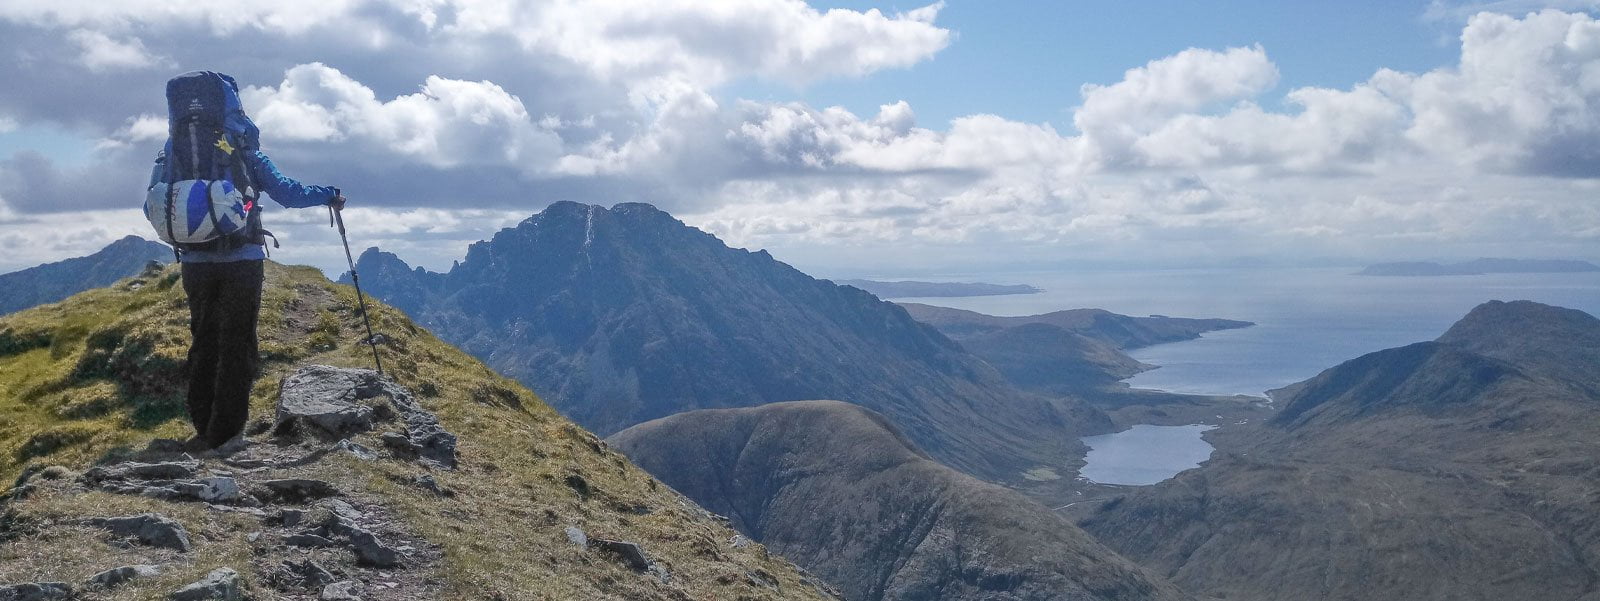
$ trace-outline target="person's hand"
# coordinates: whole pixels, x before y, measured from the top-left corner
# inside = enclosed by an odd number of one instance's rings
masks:
[[[336,211],[342,210],[347,200],[342,194],[336,194],[328,203],[329,207]]]

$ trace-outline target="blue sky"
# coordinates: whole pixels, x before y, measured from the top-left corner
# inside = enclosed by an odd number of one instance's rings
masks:
[[[831,80],[800,89],[770,82],[746,82],[726,88],[722,96],[780,101],[797,95],[818,106],[841,105],[859,114],[875,111],[878,105],[898,99],[908,100],[931,125],[973,113],[992,113],[1011,119],[1071,126],[1071,108],[1079,103],[1082,83],[1115,83],[1126,70],[1188,48],[1221,48],[1261,44],[1283,74],[1279,89],[1313,86],[1343,88],[1367,79],[1381,67],[1420,72],[1456,61],[1460,25],[1426,18],[1428,3],[1372,0],[1330,2],[1305,0],[1208,2],[1173,0],[1124,1],[1084,0],[1049,2],[950,0],[940,12],[940,21],[956,32],[956,39],[933,59],[906,69],[876,73],[869,77]],[[891,14],[917,6],[913,3],[839,1],[812,3],[820,8],[875,9]]]
[[[263,129],[263,148],[292,177],[349,191],[351,216],[365,226],[356,246],[378,245],[427,268],[446,269],[467,247],[557,201],[650,202],[738,247],[760,248],[818,274],[964,271],[1039,266],[1234,264],[1259,260],[1317,262],[1491,256],[1600,258],[1600,87],[1586,73],[1600,72],[1600,0],[1434,0],[1427,2],[1103,1],[883,3],[785,0],[282,0],[272,3],[181,3],[158,15],[137,4],[10,0],[0,10],[0,171],[0,271],[85,254],[127,233],[149,235],[136,206],[152,153],[164,136],[162,83],[182,70],[201,68],[230,72],[245,85],[244,104]],[[343,253],[317,216],[269,205],[268,218],[287,243],[277,258],[335,269]]]

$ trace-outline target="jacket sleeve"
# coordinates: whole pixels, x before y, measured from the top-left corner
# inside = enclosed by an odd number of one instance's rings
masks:
[[[269,158],[258,150],[249,150],[241,153],[257,185],[273,199],[280,204],[289,208],[305,208],[326,205],[336,196],[335,189],[327,186],[309,186],[282,175]]]

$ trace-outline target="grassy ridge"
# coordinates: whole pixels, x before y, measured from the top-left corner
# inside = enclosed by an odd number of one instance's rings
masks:
[[[432,474],[456,495],[444,498],[407,484],[416,467],[399,462],[340,459],[321,474],[352,495],[381,502],[422,538],[441,547],[438,574],[451,598],[550,599],[676,598],[757,599],[820,598],[796,568],[757,545],[731,547],[733,531],[549,408],[537,396],[417,327],[398,310],[373,303],[373,326],[387,338],[380,348],[387,371],[460,437],[461,468]],[[80,470],[96,460],[123,455],[157,437],[183,438],[192,433],[184,417],[182,367],[187,345],[187,310],[176,266],[0,319],[0,476],[9,479],[51,463]],[[128,551],[107,545],[94,530],[80,527],[46,527],[95,511],[161,511],[198,524],[200,552],[188,555],[171,579],[193,576],[252,553],[237,516],[209,513],[192,505],[91,493],[36,494],[9,503],[0,524],[0,544],[0,581],[79,580],[95,571],[131,562]],[[261,320],[263,371],[252,394],[252,419],[270,418],[280,379],[298,365],[317,363],[351,367],[371,365],[353,289],[328,282],[316,269],[268,264]],[[669,583],[638,574],[568,542],[562,530],[573,524],[592,536],[634,540],[673,574]],[[119,592],[119,598],[158,598],[165,578]]]

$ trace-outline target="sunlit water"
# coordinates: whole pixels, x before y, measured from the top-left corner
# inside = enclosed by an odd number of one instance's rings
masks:
[[[1439,277],[1380,277],[1352,275],[1357,267],[1281,269],[1213,269],[1048,273],[960,274],[950,280],[1031,284],[1046,289],[1040,294],[1005,296],[895,300],[961,308],[996,315],[1030,315],[1065,309],[1093,307],[1136,316],[1158,314],[1179,317],[1219,317],[1257,322],[1252,328],[1208,333],[1198,340],[1153,346],[1129,352],[1135,359],[1160,367],[1129,379],[1131,386],[1187,393],[1263,395],[1265,391],[1310,378],[1323,370],[1367,353],[1435,338],[1475,306],[1489,300],[1531,300],[1600,314],[1600,273],[1554,274],[1499,274]]]
[[[1471,309],[1488,300],[1531,300],[1600,314],[1600,274],[1500,274],[1442,277],[1378,277],[1353,275],[1357,267],[1282,269],[1226,269],[1049,273],[957,274],[947,280],[1037,285],[1046,292],[1028,295],[894,300],[960,308],[996,315],[1027,315],[1074,308],[1099,308],[1134,316],[1216,317],[1254,321],[1255,327],[1209,333],[1198,340],[1158,345],[1129,352],[1135,359],[1160,367],[1127,380],[1132,386],[1186,393],[1255,395],[1312,377],[1321,371],[1367,353],[1436,338]],[[1140,424],[1127,431],[1083,439],[1091,447],[1081,476],[1104,484],[1149,485],[1165,480],[1208,459],[1213,448],[1200,437],[1209,426],[1162,427]]]
[[[1111,434],[1083,437],[1083,441],[1090,449],[1085,459],[1086,464],[1080,471],[1081,476],[1095,483],[1125,485],[1151,485],[1170,478],[1184,470],[1196,467],[1209,458],[1213,447],[1202,439],[1202,433],[1215,427],[1202,425],[1168,426],[1136,425],[1128,430]]]

